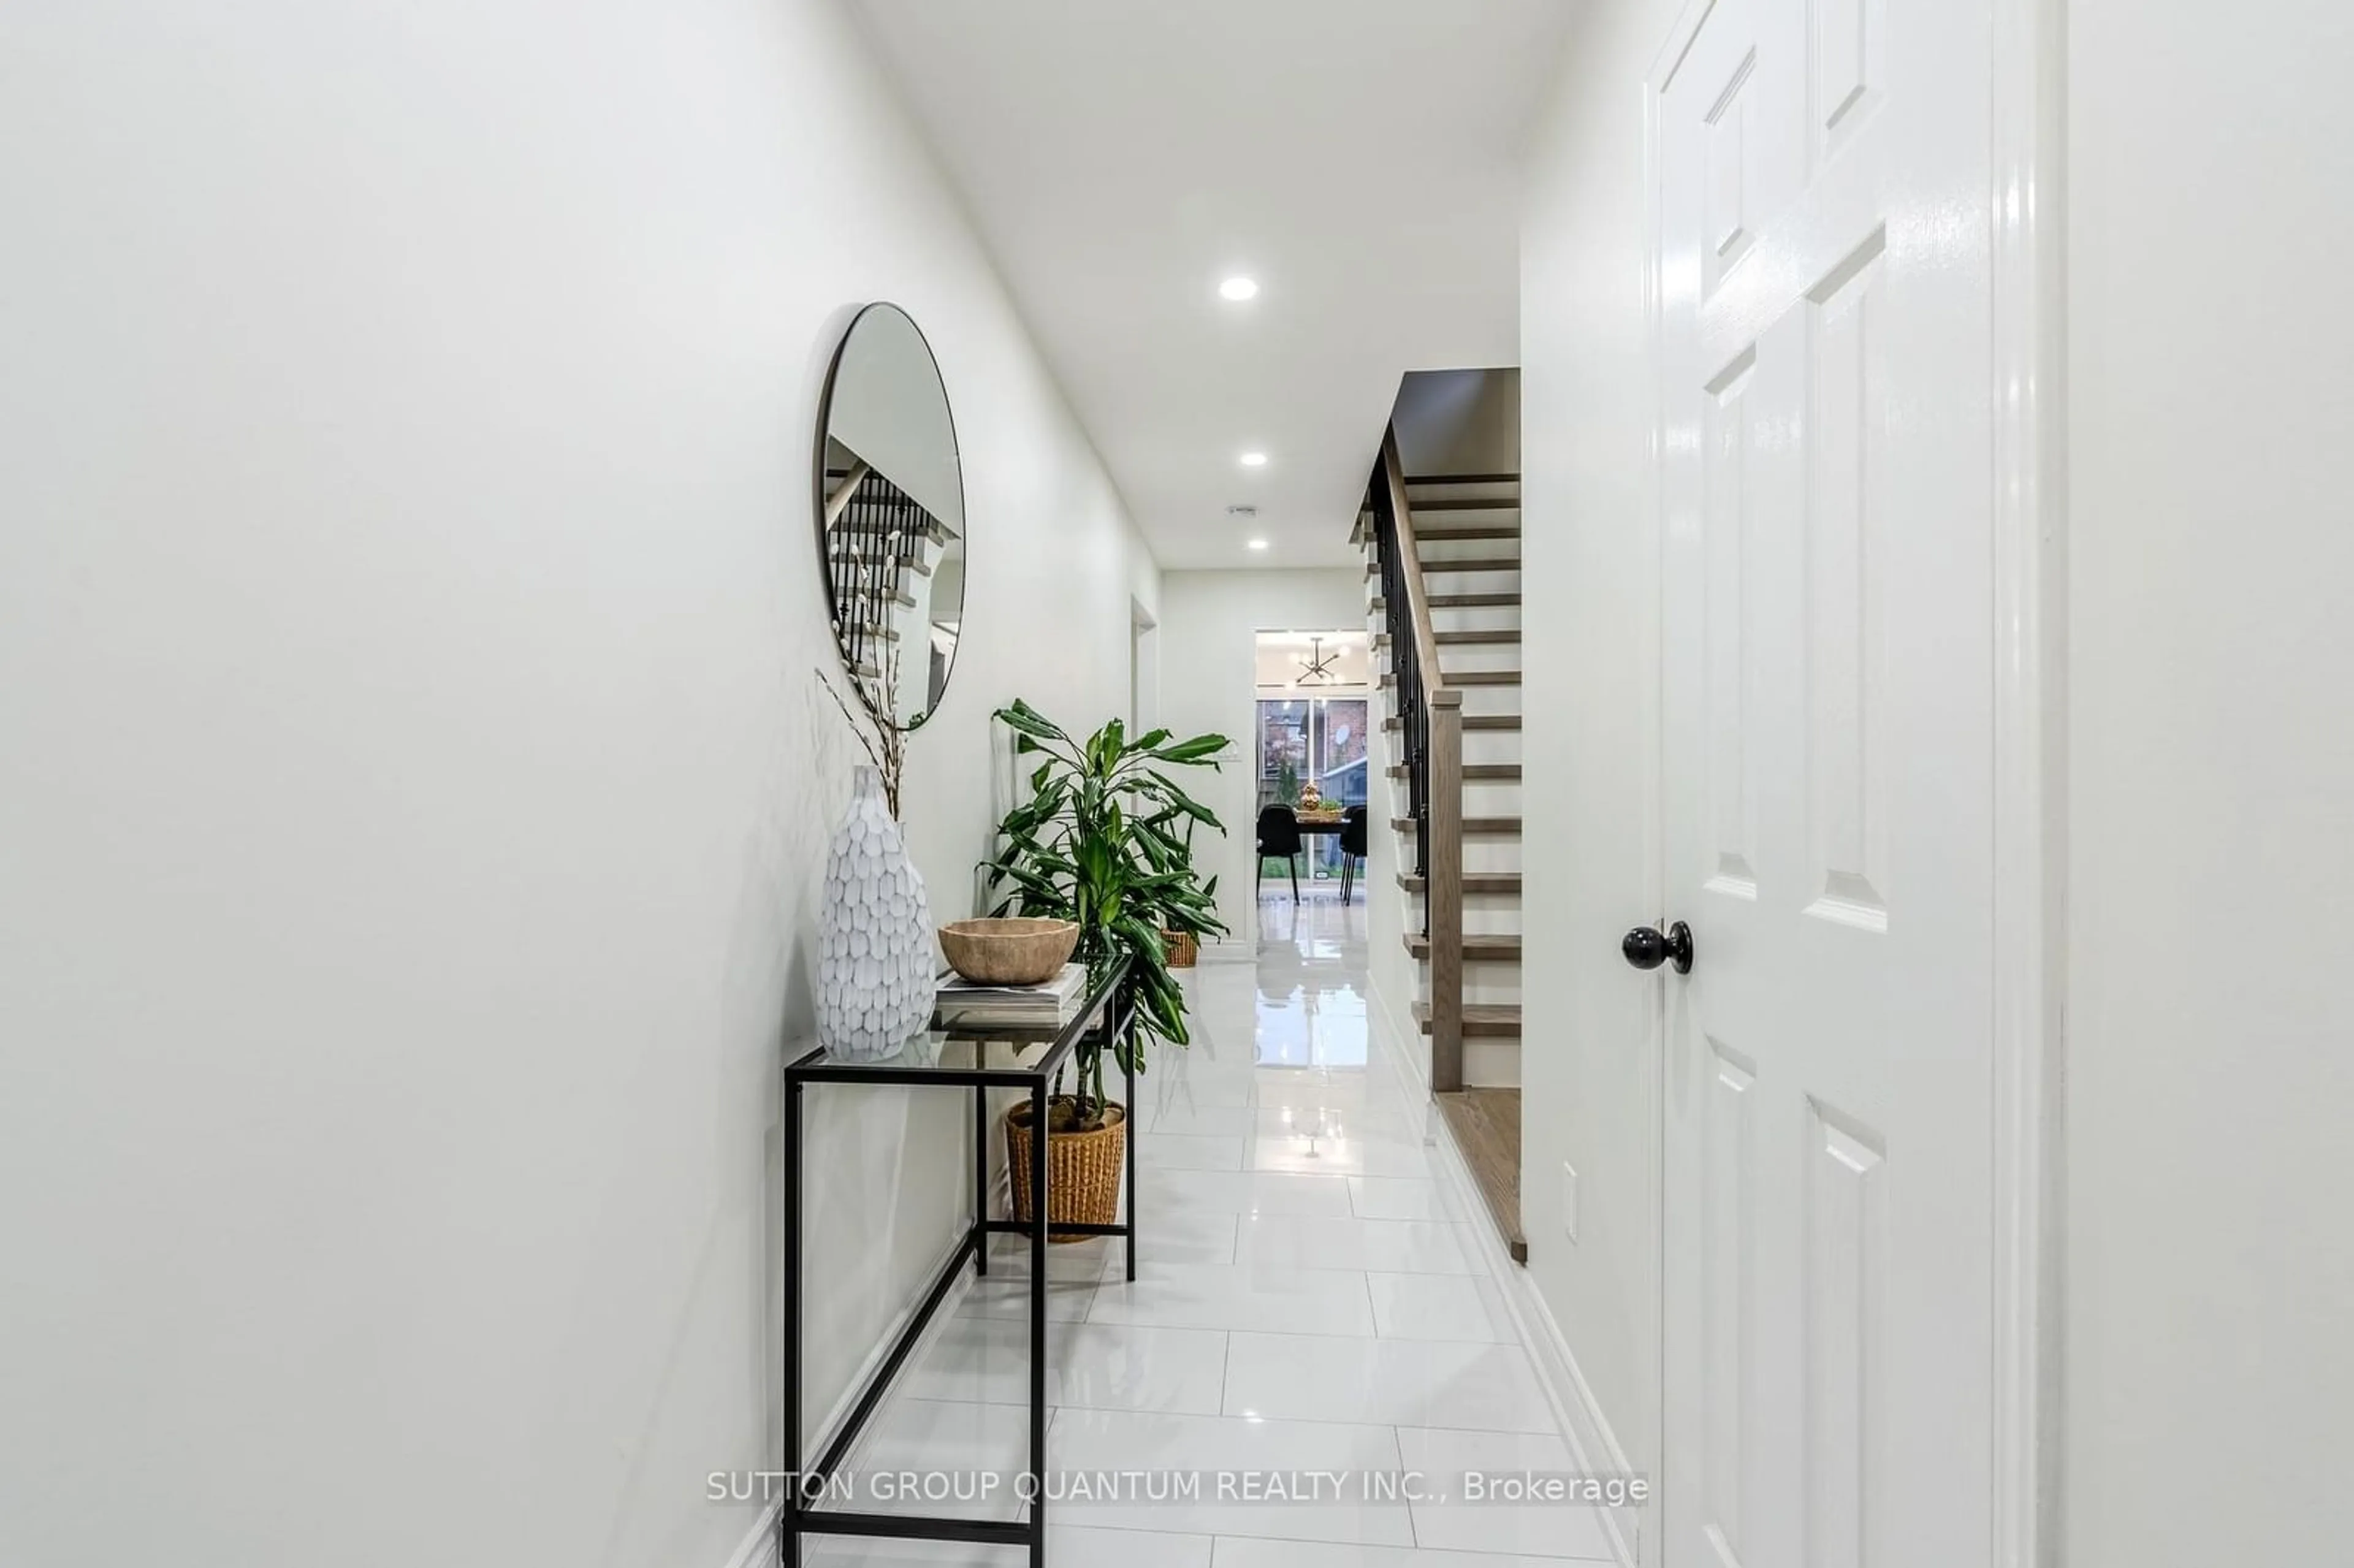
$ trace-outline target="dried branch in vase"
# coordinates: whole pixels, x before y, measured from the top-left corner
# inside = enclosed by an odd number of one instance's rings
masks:
[[[843,715],[882,779],[889,810],[894,820],[899,820],[906,734],[896,721],[891,705],[897,689],[900,671],[898,640],[895,637],[875,638],[876,670],[870,675],[847,672],[854,700],[846,700],[822,667],[817,673],[820,682]],[[900,533],[895,529],[886,538],[885,559],[896,559],[900,547]],[[842,625],[835,628],[838,641],[848,647]]]

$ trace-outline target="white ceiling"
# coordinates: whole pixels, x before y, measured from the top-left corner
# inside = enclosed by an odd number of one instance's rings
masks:
[[[1028,321],[1165,567],[1347,565],[1347,535],[1403,371],[1517,363],[1517,163],[1524,129],[1576,7],[1555,0],[854,0],[885,58],[968,204]],[[1263,291],[1248,305],[1222,302],[1216,284],[1234,272],[1256,277]],[[1239,453],[1267,450],[1267,467],[1241,469]],[[1225,514],[1237,502],[1260,506],[1255,521]]]

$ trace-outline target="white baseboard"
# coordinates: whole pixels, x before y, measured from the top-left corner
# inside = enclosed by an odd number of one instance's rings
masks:
[[[1426,1097],[1430,1091],[1426,1075],[1426,1054],[1415,1048],[1420,1038],[1418,1029],[1410,1030],[1395,1014],[1380,984],[1368,980],[1367,991],[1373,1004],[1374,1021],[1387,1044],[1384,1050],[1405,1087],[1416,1097]]]
[[[821,1455],[846,1421],[864,1386],[878,1371],[897,1334],[903,1331],[921,1304],[920,1297],[911,1300],[896,1314],[887,1330],[879,1337],[860,1367],[805,1447],[804,1455]],[[948,1288],[926,1330],[903,1363],[903,1370],[917,1365],[973,1285],[974,1276],[970,1269],[960,1269]],[[943,1249],[921,1277],[927,1289],[962,1242],[961,1235]],[[854,1465],[867,1439],[864,1437],[845,1455],[845,1465]],[[1005,1184],[1002,1171],[991,1185],[996,1192],[1004,1192]],[[991,1213],[999,1212],[992,1201]]]
[[[866,1355],[857,1372],[802,1450],[803,1456],[821,1455],[845,1422],[868,1380],[876,1374],[889,1349],[921,1304],[920,1294],[903,1307]],[[763,1507],[757,1522],[727,1560],[726,1568],[774,1568],[777,1531],[782,1498]],[[964,1267],[951,1282],[928,1324],[902,1365],[902,1372],[918,1365],[973,1286],[973,1270]],[[992,1174],[990,1213],[994,1215],[1011,1213],[1008,1175],[1001,1165]],[[961,1235],[943,1248],[921,1277],[927,1289],[962,1243]],[[872,1425],[844,1457],[845,1467],[856,1468],[873,1432]],[[788,1456],[784,1467],[792,1468],[800,1459]]]
[[[1508,1308],[1535,1364],[1580,1471],[1632,1477],[1636,1471],[1601,1411],[1557,1321],[1524,1266],[1512,1266],[1499,1278]],[[1630,1506],[1598,1510],[1620,1568],[1638,1568],[1642,1510]],[[1464,1171],[1458,1189],[1469,1184],[1468,1170]],[[1489,1232],[1497,1254],[1503,1248]]]
[[[1631,1477],[1636,1472],[1595,1398],[1563,1331],[1526,1268],[1512,1259],[1495,1226],[1488,1221],[1484,1201],[1444,1116],[1432,1117],[1439,1163],[1469,1222],[1463,1228],[1473,1238],[1533,1364],[1579,1473]],[[1378,1047],[1410,1096],[1427,1098],[1427,1083],[1416,1075],[1415,1054],[1375,989],[1375,1008],[1383,1036]],[[1638,1568],[1641,1510],[1629,1506],[1596,1510],[1620,1568]]]
[[[758,1520],[728,1560],[726,1568],[773,1568],[776,1562],[778,1522],[783,1500],[779,1498],[762,1508]]]

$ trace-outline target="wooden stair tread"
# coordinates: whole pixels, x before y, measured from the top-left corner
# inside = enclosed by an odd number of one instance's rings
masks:
[[[1461,831],[1467,836],[1512,836],[1522,834],[1523,822],[1521,817],[1468,817],[1461,819]],[[1392,818],[1393,829],[1402,832],[1415,831],[1415,819],[1408,817]]]
[[[1522,537],[1522,530],[1517,523],[1483,523],[1440,528],[1417,528],[1415,535],[1416,546],[1456,541],[1516,541]]]
[[[1418,530],[1416,536],[1417,546],[1452,542],[1490,542],[1517,541],[1522,536],[1517,524],[1483,524],[1458,528]]]
[[[1522,596],[1515,592],[1494,592],[1429,595],[1426,602],[1433,610],[1457,609],[1492,608],[1518,608],[1522,602]],[[1369,600],[1369,609],[1375,613],[1386,613],[1386,599],[1376,594]]]
[[[1522,777],[1522,765],[1515,763],[1481,763],[1460,765],[1460,775],[1466,782],[1504,782],[1518,781]],[[1405,778],[1407,774],[1406,764],[1395,764],[1386,769],[1387,777]]]
[[[1439,573],[1498,572],[1521,570],[1522,563],[1517,556],[1431,560],[1421,563],[1421,571],[1426,577]],[[1377,563],[1368,563],[1364,575],[1368,579],[1379,576],[1380,567]]]
[[[1522,1095],[1518,1088],[1472,1087],[1434,1097],[1497,1229],[1514,1262],[1526,1264],[1529,1250],[1522,1225],[1520,1196]]]
[[[1494,484],[1520,482],[1522,476],[1518,472],[1497,473],[1440,474],[1406,477],[1404,482],[1407,487],[1452,484]]]
[[[1468,894],[1518,895],[1522,890],[1522,874],[1515,873],[1472,873],[1462,875],[1463,891]],[[1397,877],[1402,891],[1419,895],[1425,891],[1426,878],[1410,874],[1401,873]]]
[[[1463,731],[1517,732],[1522,728],[1520,715],[1464,715],[1461,720]],[[1384,720],[1383,726],[1385,731],[1400,731],[1404,726],[1400,717],[1392,716]],[[1385,678],[1383,684],[1390,683]]]
[[[1519,686],[1522,683],[1522,671],[1471,671],[1443,674],[1442,684],[1452,687],[1486,686]],[[1380,679],[1379,685],[1384,689],[1395,686],[1395,676],[1385,673]],[[1470,727],[1467,719],[1466,727]]]
[[[1521,1008],[1516,1004],[1467,1004],[1463,1008],[1463,1033],[1467,1038],[1517,1038],[1521,1032]],[[1431,1030],[1429,1010],[1427,1002],[1417,1001],[1412,1006],[1418,1030],[1426,1034]]]
[[[1516,556],[1426,560],[1422,563],[1422,572],[1426,577],[1438,573],[1463,573],[1494,571],[1519,571],[1522,562]]]
[[[841,547],[830,549],[830,560],[848,563],[859,568],[878,570],[895,565],[899,572],[929,577],[935,568],[927,547],[921,541],[909,541],[895,557],[886,550],[880,551],[858,547]]]
[[[1447,512],[1485,511],[1517,509],[1522,503],[1517,497],[1467,497],[1457,499],[1433,498],[1409,502],[1410,508],[1416,514]]]
[[[1487,541],[1517,540],[1522,536],[1518,524],[1483,523],[1440,528],[1417,528],[1415,536],[1417,546],[1450,541]]]
[[[1522,640],[1522,633],[1517,629],[1446,630],[1434,632],[1434,642],[1438,645],[1479,645],[1519,644]],[[1388,647],[1392,640],[1388,632],[1374,634],[1373,642],[1374,647]]]
[[[1522,954],[1522,938],[1518,935],[1500,935],[1485,936],[1467,934],[1462,938],[1462,955],[1468,960],[1520,963]],[[1427,959],[1429,952],[1429,938],[1420,933],[1409,932],[1404,938],[1407,951],[1416,959]]]

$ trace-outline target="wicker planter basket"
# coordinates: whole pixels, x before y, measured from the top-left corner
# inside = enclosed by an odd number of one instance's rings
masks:
[[[1178,969],[1195,967],[1199,950],[1197,939],[1189,933],[1163,930],[1168,967]]]
[[[1091,1131],[1050,1130],[1047,1151],[1050,1222],[1108,1224],[1117,1221],[1126,1139],[1124,1107],[1109,1107],[1104,1127]],[[1031,1169],[1032,1147],[1031,1106],[1025,1103],[1010,1107],[1004,1120],[1015,1219],[1026,1221],[1032,1217]],[[1056,1097],[1050,1104],[1050,1119],[1067,1118],[1075,1102],[1068,1097]],[[1059,1243],[1094,1239],[1084,1233],[1052,1233],[1049,1240]]]

